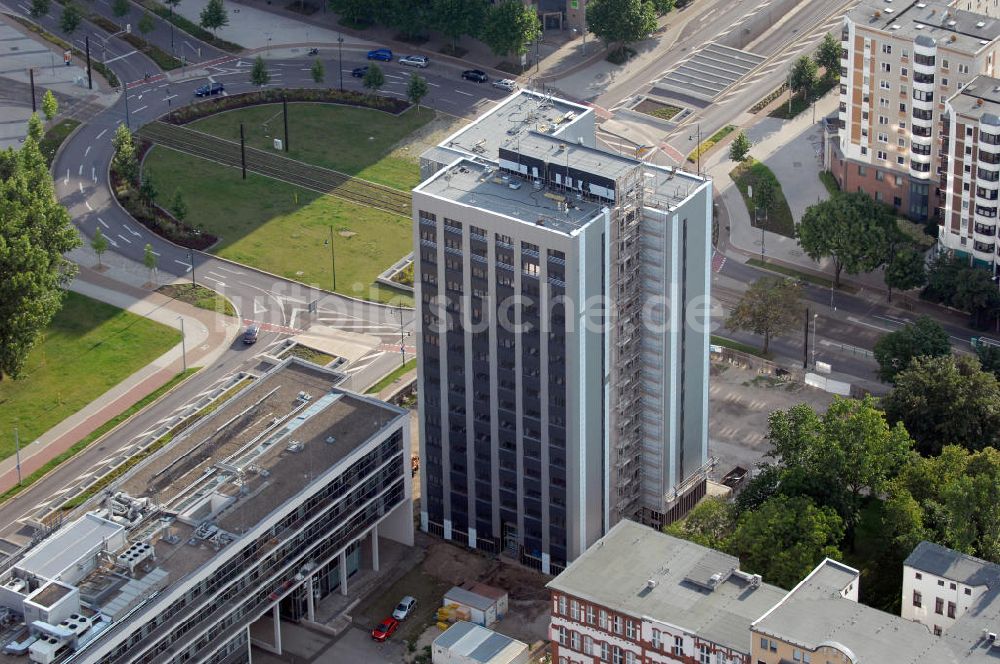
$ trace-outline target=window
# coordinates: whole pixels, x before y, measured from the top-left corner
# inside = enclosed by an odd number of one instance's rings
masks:
[[[863,111],[862,114],[862,120],[866,121],[869,119],[869,115],[868,111]]]
[[[964,594],[968,596],[971,596],[971,589],[969,588],[965,588],[964,590]]]
[[[918,608],[922,608],[922,594],[918,591],[913,591],[912,603],[914,607]]]
[[[633,621],[630,620],[625,622],[626,628],[626,638],[631,639],[635,639],[635,625]]]
[[[861,146],[860,151],[862,155],[867,155],[868,153],[868,148],[864,146]]]
[[[946,69],[945,70],[949,69],[949,62],[947,59],[943,59],[941,65],[942,69]]]
[[[566,645],[567,641],[567,629],[563,626],[558,626],[558,642],[562,645]]]
[[[881,97],[879,99],[879,106],[883,108],[888,108],[889,106],[889,100],[885,98]]]
[[[887,117],[879,115],[878,120],[878,124],[881,125],[887,125],[889,124],[889,120]]]
[[[888,141],[888,134],[883,132],[881,132],[877,134],[877,138],[878,142],[883,143],[887,143]]]
[[[574,631],[570,633],[570,646],[573,650],[580,651],[580,634]]]
[[[711,664],[711,654],[708,646],[703,644],[699,646],[699,660],[700,664]]]
[[[939,579],[936,584],[940,587],[944,587],[944,581]]]
[[[570,614],[571,618],[575,621],[580,621],[580,606],[578,601],[574,599],[570,601]]]
[[[956,604],[949,601],[947,605],[947,617],[953,619],[956,617]]]
[[[884,62],[879,64],[881,64],[881,71],[887,73],[891,71],[891,67],[889,63]]]
[[[625,651],[625,664],[635,664],[636,660],[635,655],[632,651]]]
[[[883,161],[887,159],[887,153],[882,150],[877,150],[877,159]],[[882,181],[881,172],[877,172],[876,179]]]
[[[899,124],[899,129],[905,130],[906,128],[906,122],[904,121],[900,121]]]
[[[898,186],[902,186],[903,182],[903,180],[902,176],[897,175],[896,177],[895,175],[895,184],[898,188]]]
[[[942,631],[940,627],[941,626],[935,625],[933,627],[933,634],[936,636],[940,636],[942,635]]]
[[[969,66],[966,64],[959,64],[958,66],[958,70],[959,74],[968,74],[969,72]]]
[[[892,53],[892,49],[891,44],[883,44],[881,48],[882,52],[883,53],[887,54],[891,54]]]
[[[858,165],[858,175],[863,177],[866,176],[867,171],[866,167],[862,165]]]
[[[894,207],[898,208],[902,205],[902,201],[900,197],[894,197],[893,202]]]
[[[672,655],[679,656],[683,655],[683,638],[680,636],[674,636],[674,645],[672,649]]]
[[[908,74],[908,69],[905,67],[901,67],[900,72],[900,73],[902,77],[906,77]]]
[[[559,613],[566,616],[567,610],[567,600],[566,596],[559,596]]]
[[[614,646],[612,653],[612,660],[613,664],[622,664],[622,649],[618,646]]]
[[[909,57],[909,54],[908,49],[904,48],[902,49],[901,50],[901,57],[905,59]]]
[[[899,105],[899,112],[902,113],[906,113],[907,108],[906,103],[900,102]]]
[[[614,632],[617,634],[622,634],[623,628],[623,621],[621,617],[616,615],[614,618]]]
[[[885,80],[881,80],[883,81],[880,81],[880,85],[881,89],[887,90],[891,90],[891,86],[889,82]]]
[[[609,647],[607,643],[601,643],[601,654],[600,656],[601,660],[605,662],[609,661]]]
[[[884,172],[876,169],[875,174],[875,179],[880,182],[885,180]]]
[[[942,87],[947,87],[948,85],[948,80],[947,78],[943,78],[942,77],[941,82]]]
[[[586,611],[587,619],[586,617],[586,622],[590,624],[594,624],[595,620],[595,610],[593,605],[588,605]]]
[[[584,635],[584,653],[588,655],[594,655],[594,645],[593,638],[588,635]]]
[[[905,165],[905,158],[902,156],[897,156],[897,164],[901,165]]]
[[[660,637],[661,633],[658,629],[652,629],[651,644],[653,648],[658,649],[660,648]]]
[[[608,619],[607,612],[603,609],[601,609],[599,615],[599,624],[600,628],[605,630],[608,629]]]
[[[941,598],[935,598],[935,613],[941,615],[939,614],[943,614],[944,608],[944,600]]]
[[[901,137],[897,139],[897,143],[899,147],[906,147],[906,139]]]

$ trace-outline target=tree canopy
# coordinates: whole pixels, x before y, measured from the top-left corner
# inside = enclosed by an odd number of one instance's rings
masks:
[[[58,102],[55,96],[51,90],[46,90],[46,91],[42,99],[42,111],[47,121],[52,121],[58,113]]]
[[[884,279],[888,290],[888,300],[891,302],[892,290],[895,289],[904,291],[923,286],[927,280],[924,255],[909,246],[904,246],[895,250],[885,269]]]
[[[927,274],[927,284],[923,294],[924,298],[934,302],[939,302],[965,311],[970,314],[972,324],[976,327],[983,329],[1000,315],[1000,295],[995,284],[991,282],[989,271],[969,265],[967,259],[945,253],[938,256],[931,262]]]
[[[457,47],[458,41],[463,35],[476,36],[482,28],[488,5],[482,2],[470,2],[466,0],[431,0],[431,14],[434,26],[452,41],[452,48]]]
[[[81,243],[65,208],[55,199],[53,181],[35,136],[29,133],[18,152],[10,148],[0,154],[0,379],[6,377],[17,378],[22,372],[26,358],[61,305],[64,289],[75,274],[76,267],[64,258],[64,254]]]
[[[82,15],[80,9],[72,2],[68,2],[63,6],[62,15],[60,21],[60,27],[66,34],[72,34],[79,26],[82,20]]]
[[[656,11],[652,3],[647,0],[590,0],[587,6],[586,18],[588,30],[609,45],[619,49],[631,43],[646,39],[656,28]]]
[[[371,63],[368,67],[363,77],[362,82],[363,86],[373,94],[377,93],[385,83],[385,78],[381,68],[376,63]]]
[[[789,78],[789,83],[792,92],[801,92],[804,97],[809,97],[817,82],[817,66],[815,61],[807,55],[802,55],[793,63]]]
[[[882,399],[888,421],[902,423],[915,440],[920,454],[937,456],[945,444],[956,444],[970,450],[980,450],[987,446],[1000,447],[1000,384],[992,373],[982,371],[977,360],[971,357],[955,357],[949,354],[933,357],[916,357],[906,369],[896,374],[894,389]]]
[[[732,330],[742,330],[763,336],[763,345],[762,352],[767,354],[771,337],[786,333],[801,320],[802,311],[799,305],[802,289],[797,283],[790,279],[778,277],[762,277],[753,283],[740,299],[726,321],[726,327]]]
[[[752,144],[745,131],[740,131],[739,133],[730,145],[729,156],[732,161],[737,162],[741,162],[748,158]]]
[[[429,93],[429,88],[426,79],[416,73],[412,73],[408,82],[406,94],[411,103],[419,108],[420,102]]]
[[[252,84],[262,87],[270,81],[270,74],[267,69],[266,63],[261,55],[258,55],[255,59],[250,72],[250,80]]]
[[[938,322],[926,316],[922,316],[914,322],[881,337],[874,346],[874,356],[879,365],[878,375],[881,381],[894,382],[898,373],[906,369],[914,358],[925,356],[935,357],[950,354],[951,347],[948,335]]]
[[[840,41],[830,33],[826,33],[815,54],[814,59],[817,65],[824,68],[826,78],[834,78],[839,77],[841,66],[840,62],[842,47]]]
[[[681,520],[669,525],[663,530],[668,534],[708,547],[724,551],[728,550],[730,542],[736,523],[734,506],[723,497],[707,497],[700,502]]]
[[[30,16],[37,19],[48,14],[50,10],[51,6],[50,0],[31,0],[29,11]]]
[[[516,55],[520,56],[527,52],[528,44],[539,38],[541,33],[541,26],[535,8],[516,0],[504,0],[489,8],[480,36],[495,54],[499,56]]]
[[[209,0],[200,14],[200,23],[201,27],[211,30],[216,34],[218,29],[229,24],[228,14],[223,5],[223,0]]]
[[[841,271],[845,270],[850,274],[871,271],[883,264],[887,258],[891,239],[896,231],[895,214],[891,208],[876,201],[863,192],[851,192],[838,195],[809,207],[805,212],[797,231],[801,247],[814,261],[830,256],[834,261],[835,285],[839,287]]]

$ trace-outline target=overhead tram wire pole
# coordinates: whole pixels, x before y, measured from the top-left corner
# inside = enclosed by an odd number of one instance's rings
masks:
[[[338,61],[339,83],[339,88],[342,93],[344,89],[343,84],[342,50],[342,45],[344,40],[341,34],[339,32],[337,37],[338,47]]]
[[[288,123],[287,100],[284,94],[282,99],[283,109],[284,131],[284,150],[286,153],[289,151],[288,142]]]
[[[18,429],[15,425],[14,429],[14,433],[16,454],[16,465],[18,480],[18,486],[22,485],[21,467],[20,458],[20,453],[19,436]]]
[[[242,177],[243,180],[246,180],[246,170],[245,147],[245,143],[244,124],[240,122],[240,143],[241,155]]]
[[[325,245],[329,245],[331,253],[332,290],[336,292],[336,280],[335,259],[335,255],[333,239],[334,238],[333,231],[333,226],[329,226],[330,235],[329,239],[324,242]]]
[[[182,361],[183,371],[186,372],[187,370],[186,357],[186,339],[184,322],[184,318],[181,316],[176,316],[180,322],[180,326],[182,337],[181,341],[182,349]]]
[[[89,39],[89,34],[85,38],[86,66],[88,85],[88,89],[93,89],[92,83],[91,64],[90,56]]]
[[[29,71],[31,93],[32,109],[32,113],[36,113],[36,100],[34,80],[34,69],[29,67],[28,71]]]

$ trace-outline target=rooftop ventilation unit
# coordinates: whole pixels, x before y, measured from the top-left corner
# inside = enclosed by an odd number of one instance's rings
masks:
[[[657,587],[658,583],[658,582],[655,578],[651,578],[647,580],[646,584],[646,588],[650,590],[651,590]]]
[[[336,438],[333,436],[328,436],[324,441],[328,444],[333,444],[336,442]]]
[[[953,27],[957,25],[957,22],[953,20],[948,21],[948,23],[949,26]],[[956,35],[952,35],[953,40],[955,36]]]
[[[893,24],[890,29],[893,30],[899,30],[901,26],[898,24]]]
[[[884,11],[887,14],[891,14],[895,11],[891,8],[885,8]]]
[[[985,27],[986,23],[983,21],[979,21],[975,24],[977,28],[981,28]]]
[[[926,3],[916,3],[916,7],[920,9],[926,8]]]
[[[917,23],[914,27],[918,30],[922,30],[925,26],[922,24]]]

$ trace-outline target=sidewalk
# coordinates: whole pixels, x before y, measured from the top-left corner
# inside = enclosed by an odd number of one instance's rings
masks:
[[[180,317],[185,321],[187,367],[205,366],[212,363],[228,348],[240,328],[236,319],[228,319],[215,313],[185,304],[135,285],[137,277],[144,268],[134,269],[120,263],[128,261],[118,256],[105,258],[105,263],[116,263],[102,274],[89,266],[96,264],[96,257],[90,248],[73,250],[69,257],[80,264],[80,272],[70,286],[71,290],[113,305],[171,327],[178,327]],[[173,348],[124,380],[113,388],[33,441],[25,441],[21,451],[21,473],[25,478],[52,459],[70,448],[93,431],[166,383],[182,370],[181,344]],[[6,491],[17,483],[16,458],[0,460],[0,492]]]

